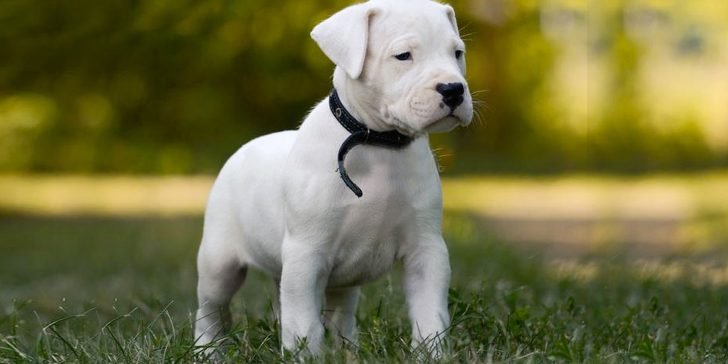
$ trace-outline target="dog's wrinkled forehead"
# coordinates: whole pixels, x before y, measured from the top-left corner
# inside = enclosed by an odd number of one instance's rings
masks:
[[[369,51],[392,51],[383,48],[390,43],[407,36],[416,43],[417,42],[446,47],[461,44],[454,12],[451,7],[431,0],[369,0],[371,1],[350,6],[333,15],[316,26],[311,34],[324,52],[335,64],[345,70],[351,79],[357,79],[361,73],[368,45],[376,44],[378,48]]]
[[[441,36],[458,37],[458,32],[454,12],[450,6],[441,4],[430,0],[371,0],[368,4],[374,9],[378,9],[377,16],[372,19],[372,26],[381,30],[390,37],[394,34],[410,31],[416,31],[425,33],[430,36]]]
[[[415,11],[397,8],[383,10],[381,14],[373,17],[370,24],[369,45],[377,45],[371,49],[375,54],[378,48],[383,51],[394,43],[404,43],[411,47],[434,48],[443,48],[440,50],[450,52],[450,48],[463,43],[459,37],[456,26],[448,15],[449,8],[433,2],[427,1],[428,4],[433,6],[419,8]]]

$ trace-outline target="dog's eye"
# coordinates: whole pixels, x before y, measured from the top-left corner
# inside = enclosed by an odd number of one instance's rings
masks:
[[[460,50],[456,50],[455,53],[455,58],[458,59],[462,58],[462,57],[464,53],[464,51]]]
[[[397,60],[403,61],[410,60],[412,57],[410,52],[403,52],[405,53],[398,54],[394,56]]]

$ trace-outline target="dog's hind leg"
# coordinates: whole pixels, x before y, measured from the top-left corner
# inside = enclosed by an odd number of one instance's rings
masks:
[[[338,288],[331,288],[326,290],[326,303],[324,313],[324,320],[327,328],[335,338],[337,345],[341,345],[347,342],[356,345],[358,341],[358,333],[355,315],[360,291],[359,286],[354,287]]]
[[[198,255],[198,283],[197,287],[198,309],[196,314],[195,333],[196,345],[203,346],[211,344],[222,334],[229,330],[231,323],[231,317],[229,306],[232,297],[242,284],[246,275],[247,265],[241,263],[235,255],[213,244],[204,237]]]

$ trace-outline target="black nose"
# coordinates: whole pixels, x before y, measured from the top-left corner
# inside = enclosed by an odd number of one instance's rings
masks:
[[[463,102],[464,87],[463,84],[458,82],[459,83],[438,83],[435,90],[443,96],[443,102],[447,105],[452,109],[454,109]]]

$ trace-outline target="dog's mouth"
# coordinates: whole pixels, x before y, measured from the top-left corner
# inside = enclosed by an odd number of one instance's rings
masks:
[[[450,112],[450,114],[442,118],[433,121],[429,123],[425,126],[424,130],[429,133],[439,133],[451,131],[453,129],[458,126],[464,125],[462,119],[456,115]]]
[[[459,116],[451,113],[447,116],[424,123],[423,129],[417,129],[408,125],[397,118],[392,119],[393,122],[392,127],[398,132],[413,138],[416,138],[428,133],[442,133],[450,131],[459,126],[464,126],[468,125],[468,122],[464,120]]]
[[[392,127],[398,132],[413,138],[423,135],[425,131],[418,130],[412,127],[400,119],[393,116],[392,119]]]
[[[387,124],[399,133],[415,138],[428,133],[441,133],[448,132],[459,126],[467,126],[470,122],[470,118],[468,118],[467,112],[459,108],[445,110],[440,109],[442,112],[427,116],[420,112],[420,116],[415,114],[415,119],[421,119],[416,122],[412,122],[391,113],[388,113],[389,120],[387,120]]]

